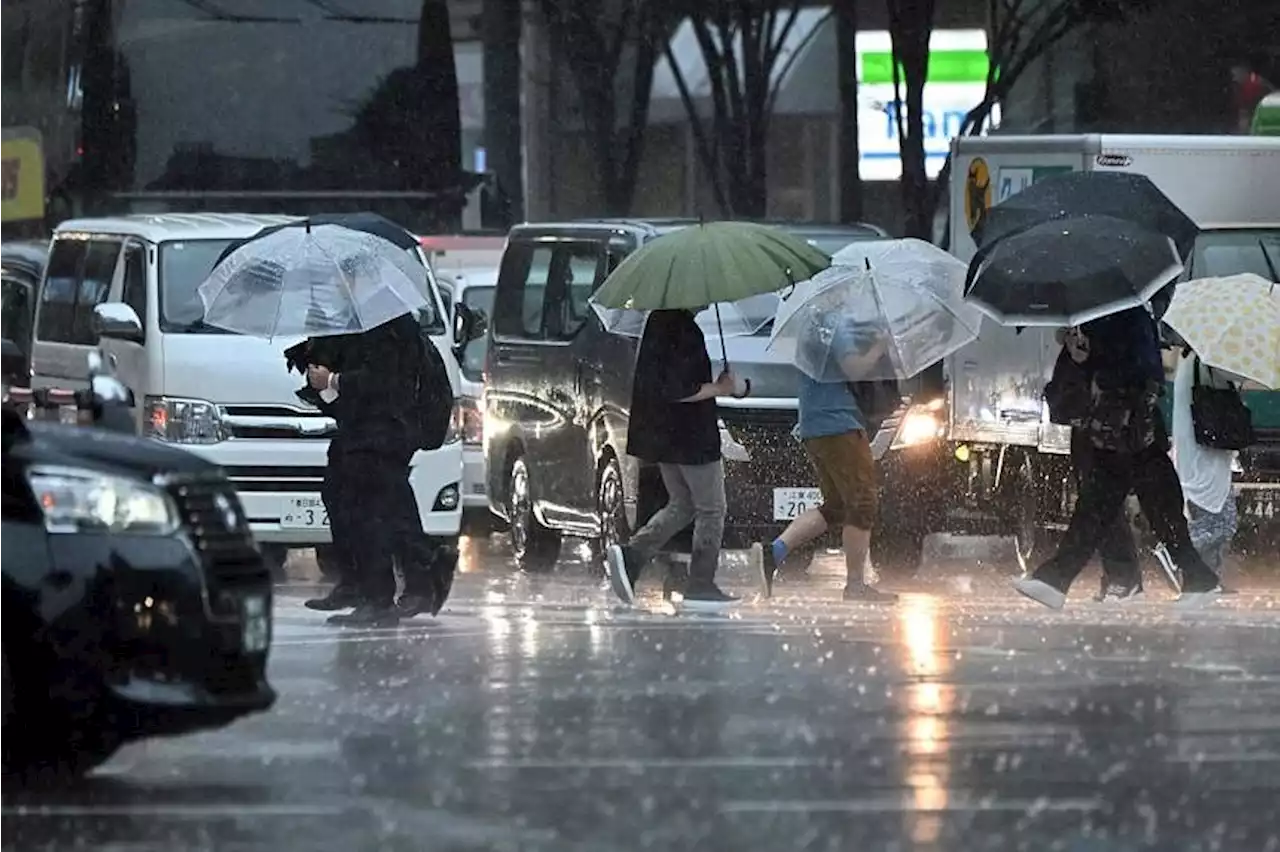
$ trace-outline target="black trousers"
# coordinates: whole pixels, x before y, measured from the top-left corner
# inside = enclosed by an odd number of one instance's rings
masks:
[[[1183,497],[1176,471],[1167,451],[1167,441],[1161,428],[1155,444],[1137,453],[1123,453],[1093,448],[1093,463],[1083,481],[1069,527],[1056,553],[1035,571],[1035,577],[1065,592],[1083,569],[1099,545],[1102,531],[1115,522],[1129,493],[1136,493],[1143,512],[1155,534],[1167,547],[1171,556],[1183,574],[1183,588],[1187,591],[1205,591],[1218,585],[1216,577],[1192,545],[1183,511]]]
[[[1102,563],[1105,584],[1115,584],[1129,587],[1141,584],[1141,569],[1137,548],[1132,529],[1122,505],[1111,521],[1102,528],[1098,537],[1098,548]],[[1095,449],[1086,434],[1073,428],[1071,442],[1071,461],[1077,488],[1077,495],[1081,492],[1093,469]]]
[[[446,540],[424,534],[408,476],[408,460],[376,453],[356,452],[329,459],[323,496],[329,515],[335,554],[343,563],[341,583],[352,585],[364,599],[377,605],[389,605],[395,597],[395,565],[399,565],[405,579],[405,594],[428,596],[441,605],[450,593],[458,559],[457,548]]]

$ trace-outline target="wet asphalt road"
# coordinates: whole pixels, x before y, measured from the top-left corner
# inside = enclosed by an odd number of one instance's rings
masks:
[[[216,732],[131,746],[76,789],[3,797],[3,849],[188,850],[556,850],[956,850],[1280,850],[1280,594],[1258,584],[1204,612],[1172,612],[1160,593],[1124,606],[1089,603],[1090,579],[1064,614],[1042,611],[1004,591],[996,570],[962,559],[935,565],[921,580],[894,584],[904,597],[891,608],[839,603],[836,576],[824,565],[781,587],[774,602],[748,601],[727,619],[664,613],[654,581],[641,585],[647,610],[622,611],[581,564],[566,563],[554,577],[514,574],[498,540],[469,543],[453,598],[443,615],[380,631],[337,630],[301,606],[304,586],[280,590],[271,676],[282,697],[273,711]],[[724,572],[731,590],[751,593],[749,573],[737,563]]]

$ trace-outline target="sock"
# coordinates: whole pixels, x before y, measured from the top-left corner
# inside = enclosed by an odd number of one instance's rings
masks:
[[[787,556],[788,550],[787,545],[780,538],[775,540],[770,544],[775,564],[779,564],[783,562]]]

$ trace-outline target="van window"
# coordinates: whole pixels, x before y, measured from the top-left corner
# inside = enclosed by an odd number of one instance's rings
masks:
[[[142,324],[145,336],[147,303],[146,254],[145,246],[131,242],[125,247],[123,278],[122,301],[134,310]]]
[[[558,339],[567,340],[575,336],[589,319],[592,309],[587,301],[603,278],[603,272],[601,268],[602,246],[588,243],[565,244],[558,249],[553,268],[560,279],[549,295],[557,304],[555,335]]]
[[[105,301],[110,291],[113,277],[121,246],[119,242],[94,240],[89,242],[84,261],[83,270],[78,287],[71,332],[71,344],[92,345],[97,344],[97,336],[94,331],[93,312],[96,306]]]
[[[49,257],[45,279],[39,297],[40,306],[37,328],[37,338],[44,341],[61,342],[71,342],[73,319],[79,279],[88,244],[82,240],[66,239],[55,241]]]
[[[544,303],[553,256],[554,247],[512,243],[503,261],[501,280],[508,285],[500,288],[495,305],[494,330],[497,335],[540,341],[546,337]]]

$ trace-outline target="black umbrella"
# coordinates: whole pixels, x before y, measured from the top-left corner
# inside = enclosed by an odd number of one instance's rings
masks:
[[[1124,309],[1140,306],[1181,273],[1183,266],[1174,242],[1167,236],[1125,220],[1107,216],[1079,216],[1041,223],[1004,237],[980,250],[970,263],[965,298],[1003,325],[1053,327],[1077,325]]]
[[[309,228],[324,225],[334,225],[375,235],[405,250],[411,250],[419,245],[417,238],[402,227],[381,215],[370,212],[320,214],[296,221],[264,228],[251,236],[234,242],[227,246],[218,258],[216,265],[221,263],[235,251],[248,243],[287,228]]]
[[[983,248],[1009,235],[1044,222],[1085,215],[1108,216],[1131,222],[1164,235],[1173,240],[1182,258],[1188,258],[1198,232],[1196,224],[1145,175],[1115,172],[1071,172],[1044,178],[986,211],[974,231],[975,245]]]

